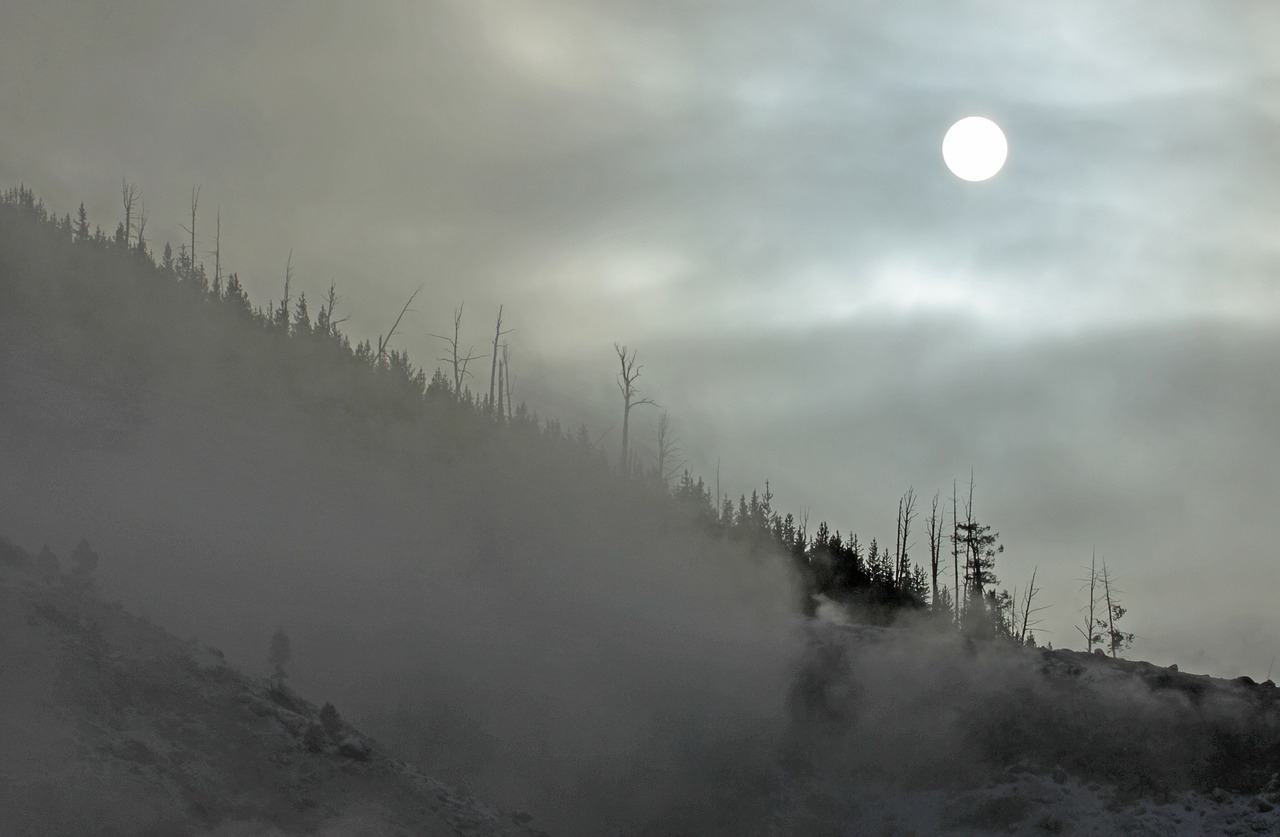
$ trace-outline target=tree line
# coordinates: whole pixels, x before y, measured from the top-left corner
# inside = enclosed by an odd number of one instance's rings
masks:
[[[168,242],[157,258],[145,237],[147,215],[140,190],[122,180],[122,217],[111,236],[91,224],[82,202],[74,217],[50,215],[31,189],[21,185],[0,194],[0,217],[17,215],[33,222],[54,245],[109,253],[158,280],[158,287],[179,289],[185,300],[183,318],[208,318],[211,311],[271,337],[278,352],[295,352],[303,368],[327,365],[344,369],[336,394],[379,411],[448,425],[461,439],[517,440],[523,451],[536,444],[547,458],[566,457],[631,486],[641,486],[710,532],[741,545],[748,552],[773,552],[790,561],[802,583],[801,610],[812,617],[824,603],[856,611],[861,618],[887,623],[905,611],[921,614],[972,636],[1003,637],[1033,645],[1037,613],[1035,575],[1020,596],[999,589],[995,565],[1003,552],[998,533],[976,515],[973,479],[964,493],[955,482],[948,498],[932,495],[928,517],[923,519],[926,553],[918,559],[914,535],[921,512],[919,496],[911,488],[899,499],[893,545],[835,529],[823,520],[810,532],[808,516],[775,511],[769,484],[734,501],[684,467],[668,413],[659,412],[655,449],[643,458],[633,437],[632,412],[642,406],[659,406],[638,384],[643,369],[635,349],[615,343],[621,438],[616,460],[607,455],[583,424],[570,433],[555,419],[542,420],[516,397],[511,348],[501,306],[482,355],[463,339],[463,304],[453,310],[450,332],[432,335],[444,348],[431,375],[393,343],[421,287],[409,297],[384,334],[354,342],[342,330],[341,297],[332,281],[314,313],[305,291],[297,291],[291,252],[284,267],[279,297],[262,306],[252,304],[237,272],[224,272],[220,216],[215,214],[209,268],[196,247],[200,189],[192,189],[189,220],[182,227],[188,237],[175,252]],[[1105,568],[1091,572],[1090,607],[1083,634],[1090,648],[1099,643],[1115,653],[1133,640],[1115,624],[1125,611],[1113,597],[1113,581]],[[475,392],[473,363],[489,359],[487,387]],[[1103,617],[1095,612],[1105,599]]]

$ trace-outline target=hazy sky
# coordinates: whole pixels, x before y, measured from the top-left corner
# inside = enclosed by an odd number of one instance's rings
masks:
[[[639,349],[643,389],[669,410],[692,469],[738,493],[770,480],[778,507],[891,541],[898,496],[910,485],[927,498],[975,472],[979,515],[1003,534],[1002,582],[1020,587],[1037,565],[1050,641],[1075,646],[1082,569],[1095,545],[1127,590],[1136,655],[1225,674],[1263,675],[1280,642],[1279,573],[1270,521],[1280,490],[1277,363],[1280,359],[1280,8],[1272,3],[1149,3],[627,2],[86,2],[7,0],[0,35],[0,184],[28,183],[60,214],[84,201],[92,220],[115,229],[121,176],[142,188],[151,242],[178,241],[191,186],[201,185],[198,249],[211,250],[215,209],[222,212],[223,263],[238,271],[258,304],[278,295],[291,248],[298,285],[314,299],[336,278],[357,338],[384,332],[405,297],[425,282],[400,344],[431,367],[454,306],[466,302],[465,336],[483,345],[498,305],[505,304],[518,394],[539,411],[603,434],[617,418],[614,340]],[[967,184],[944,169],[939,148],[948,125],[971,113],[997,120],[1011,144],[1007,166],[992,181]],[[655,411],[639,418],[641,444],[650,444]]]

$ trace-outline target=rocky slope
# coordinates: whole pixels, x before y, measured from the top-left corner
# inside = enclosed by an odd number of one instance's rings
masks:
[[[218,834],[437,835],[530,835],[526,815],[501,813],[385,754],[378,745],[347,725],[331,708],[323,711],[283,686],[229,668],[217,650],[175,638],[154,625],[96,598],[89,573],[60,574],[56,558],[46,552],[36,556],[0,539],[0,763],[0,833],[20,835],[111,834],[146,835]]]

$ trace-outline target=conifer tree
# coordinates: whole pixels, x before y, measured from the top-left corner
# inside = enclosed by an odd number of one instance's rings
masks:
[[[86,210],[83,202],[81,202],[78,209],[75,225],[74,232],[76,240],[81,242],[89,240],[91,236]]]

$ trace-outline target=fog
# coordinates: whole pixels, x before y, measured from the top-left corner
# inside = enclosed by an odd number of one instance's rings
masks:
[[[705,806],[713,817],[749,817],[743,788],[719,780],[718,770],[762,769],[771,739],[778,734],[799,645],[798,591],[784,561],[773,555],[747,556],[673,520],[651,491],[582,465],[519,456],[524,447],[459,450],[443,459],[423,455],[408,438],[359,440],[318,429],[320,418],[284,407],[279,414],[247,400],[201,399],[206,364],[185,367],[179,381],[155,377],[123,412],[72,371],[70,387],[50,365],[7,366],[6,445],[0,527],[18,543],[49,543],[64,555],[83,536],[102,554],[101,590],[177,634],[221,647],[233,662],[265,674],[268,637],[279,627],[292,638],[291,686],[319,701],[328,700],[393,750],[503,806],[532,812],[556,833],[598,833],[604,822],[654,825]],[[119,431],[104,443],[93,434],[111,425]],[[142,359],[140,369],[164,364],[159,358]]]
[[[1274,495],[1275,435],[1258,425],[1275,388],[1256,371],[1275,363],[1275,178],[1277,13],[1269,3],[1163,5],[1053,2],[1031,12],[1015,4],[933,3],[926,12],[813,0],[782,20],[769,4],[550,4],[536,13],[487,3],[258,5],[137,2],[94,11],[74,2],[18,1],[0,38],[0,182],[30,184],[64,212],[85,201],[94,224],[115,225],[121,176],[142,189],[154,244],[183,241],[191,187],[202,187],[197,250],[211,251],[214,213],[221,213],[224,267],[239,271],[255,301],[278,297],[286,258],[313,298],[335,278],[350,302],[350,332],[372,338],[419,283],[427,286],[401,337],[418,362],[431,364],[454,305],[467,302],[466,337],[479,343],[499,303],[513,326],[518,393],[540,412],[604,433],[616,419],[609,345],[616,340],[640,349],[650,393],[670,410],[692,468],[737,495],[772,481],[781,507],[885,539],[897,496],[909,486],[927,496],[974,471],[983,508],[1008,545],[1004,584],[1022,585],[1037,566],[1053,605],[1044,627],[1059,645],[1075,642],[1081,566],[1096,547],[1128,586],[1140,653],[1165,662],[1193,656],[1218,674],[1263,674],[1274,648],[1245,636],[1280,630],[1261,591],[1277,582],[1256,503]],[[938,144],[953,119],[982,112],[1003,125],[1012,148],[1006,170],[986,184],[960,184],[942,167]],[[1214,585],[1204,585],[1197,569],[1206,550],[1227,564]],[[1242,470],[1197,458],[1220,447],[1257,465]],[[1152,381],[1169,384],[1153,417],[1144,394]],[[987,397],[956,400],[950,390],[971,383]],[[1078,473],[1090,461],[1110,464],[1103,475]],[[1011,451],[1004,427],[1030,450]]]
[[[413,289],[424,286],[395,341],[430,375],[454,306],[466,304],[462,343],[483,345],[499,304],[512,325],[517,398],[571,429],[583,421],[608,462],[619,449],[614,340],[640,350],[643,392],[671,412],[689,468],[734,496],[771,485],[777,509],[888,542],[896,499],[911,485],[925,499],[975,475],[979,518],[1002,534],[1001,587],[1022,587],[1034,570],[1044,590],[1040,640],[1077,647],[1082,567],[1095,549],[1122,581],[1137,656],[1221,675],[1266,677],[1279,630],[1270,512],[1280,487],[1274,235],[1279,16],[1270,4],[1154,3],[932,4],[925,10],[815,0],[784,16],[769,4],[553,3],[536,12],[486,2],[302,4],[136,2],[87,10],[82,3],[15,0],[0,35],[0,187],[31,184],[59,217],[84,201],[92,224],[115,227],[121,177],[142,188],[152,251],[184,241],[192,187],[202,189],[196,251],[211,265],[215,216],[222,225],[222,269],[239,271],[255,305],[280,297],[286,262],[312,302],[336,279],[352,340],[377,339]],[[101,277],[85,259],[34,272],[7,238],[0,290],[0,534],[34,550],[46,541],[63,555],[83,536],[102,554],[101,590],[173,631],[222,647],[241,666],[265,672],[267,639],[279,627],[293,639],[292,685],[339,708],[395,750],[556,831],[595,834],[606,821],[663,834],[677,821],[726,831],[757,820],[760,782],[794,768],[797,693],[815,659],[786,559],[714,538],[596,466],[447,418],[409,419],[379,390],[289,354],[268,361],[256,329],[169,320],[172,310],[102,287],[80,303],[41,295]],[[868,662],[861,721],[825,731],[814,764],[916,777],[980,764],[958,710],[938,706],[931,678],[972,679],[976,692],[998,669],[950,665],[955,648],[928,638]],[[1008,167],[988,184],[960,184],[943,169],[937,149],[947,125],[972,111],[996,118],[1011,140]],[[887,734],[940,718],[934,756]],[[633,414],[634,446],[651,459],[657,410]],[[920,677],[918,697],[881,694]]]

